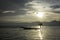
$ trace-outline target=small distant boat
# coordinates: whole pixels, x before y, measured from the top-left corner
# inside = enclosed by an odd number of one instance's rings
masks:
[[[31,28],[23,27],[19,27],[27,30],[34,30],[32,29],[37,30],[41,28]]]
[[[34,30],[32,29],[36,30],[40,29],[42,24],[41,22],[40,24],[37,25],[40,25],[40,28],[34,28],[22,27],[23,26],[19,27],[27,30]]]

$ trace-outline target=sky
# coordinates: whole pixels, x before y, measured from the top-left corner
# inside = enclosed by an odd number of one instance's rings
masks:
[[[48,22],[53,20],[60,21],[60,0],[0,0],[0,22],[37,22],[35,21],[44,22]],[[37,12],[44,12],[44,16],[41,18],[37,16],[36,17]]]

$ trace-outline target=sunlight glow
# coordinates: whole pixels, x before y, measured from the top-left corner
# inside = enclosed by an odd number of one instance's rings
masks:
[[[36,16],[41,18],[44,17],[44,12],[37,12]]]

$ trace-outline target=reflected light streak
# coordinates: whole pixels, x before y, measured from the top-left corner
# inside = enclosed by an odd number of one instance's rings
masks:
[[[43,38],[41,32],[39,34],[40,39],[42,40]]]
[[[38,29],[40,40],[44,39],[43,38],[42,33],[42,28],[39,27],[41,26],[37,26],[41,29],[39,31]]]

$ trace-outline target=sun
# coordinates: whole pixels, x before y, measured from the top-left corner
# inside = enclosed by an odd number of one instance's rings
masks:
[[[44,17],[44,12],[38,12],[37,11],[36,16],[41,18]]]

